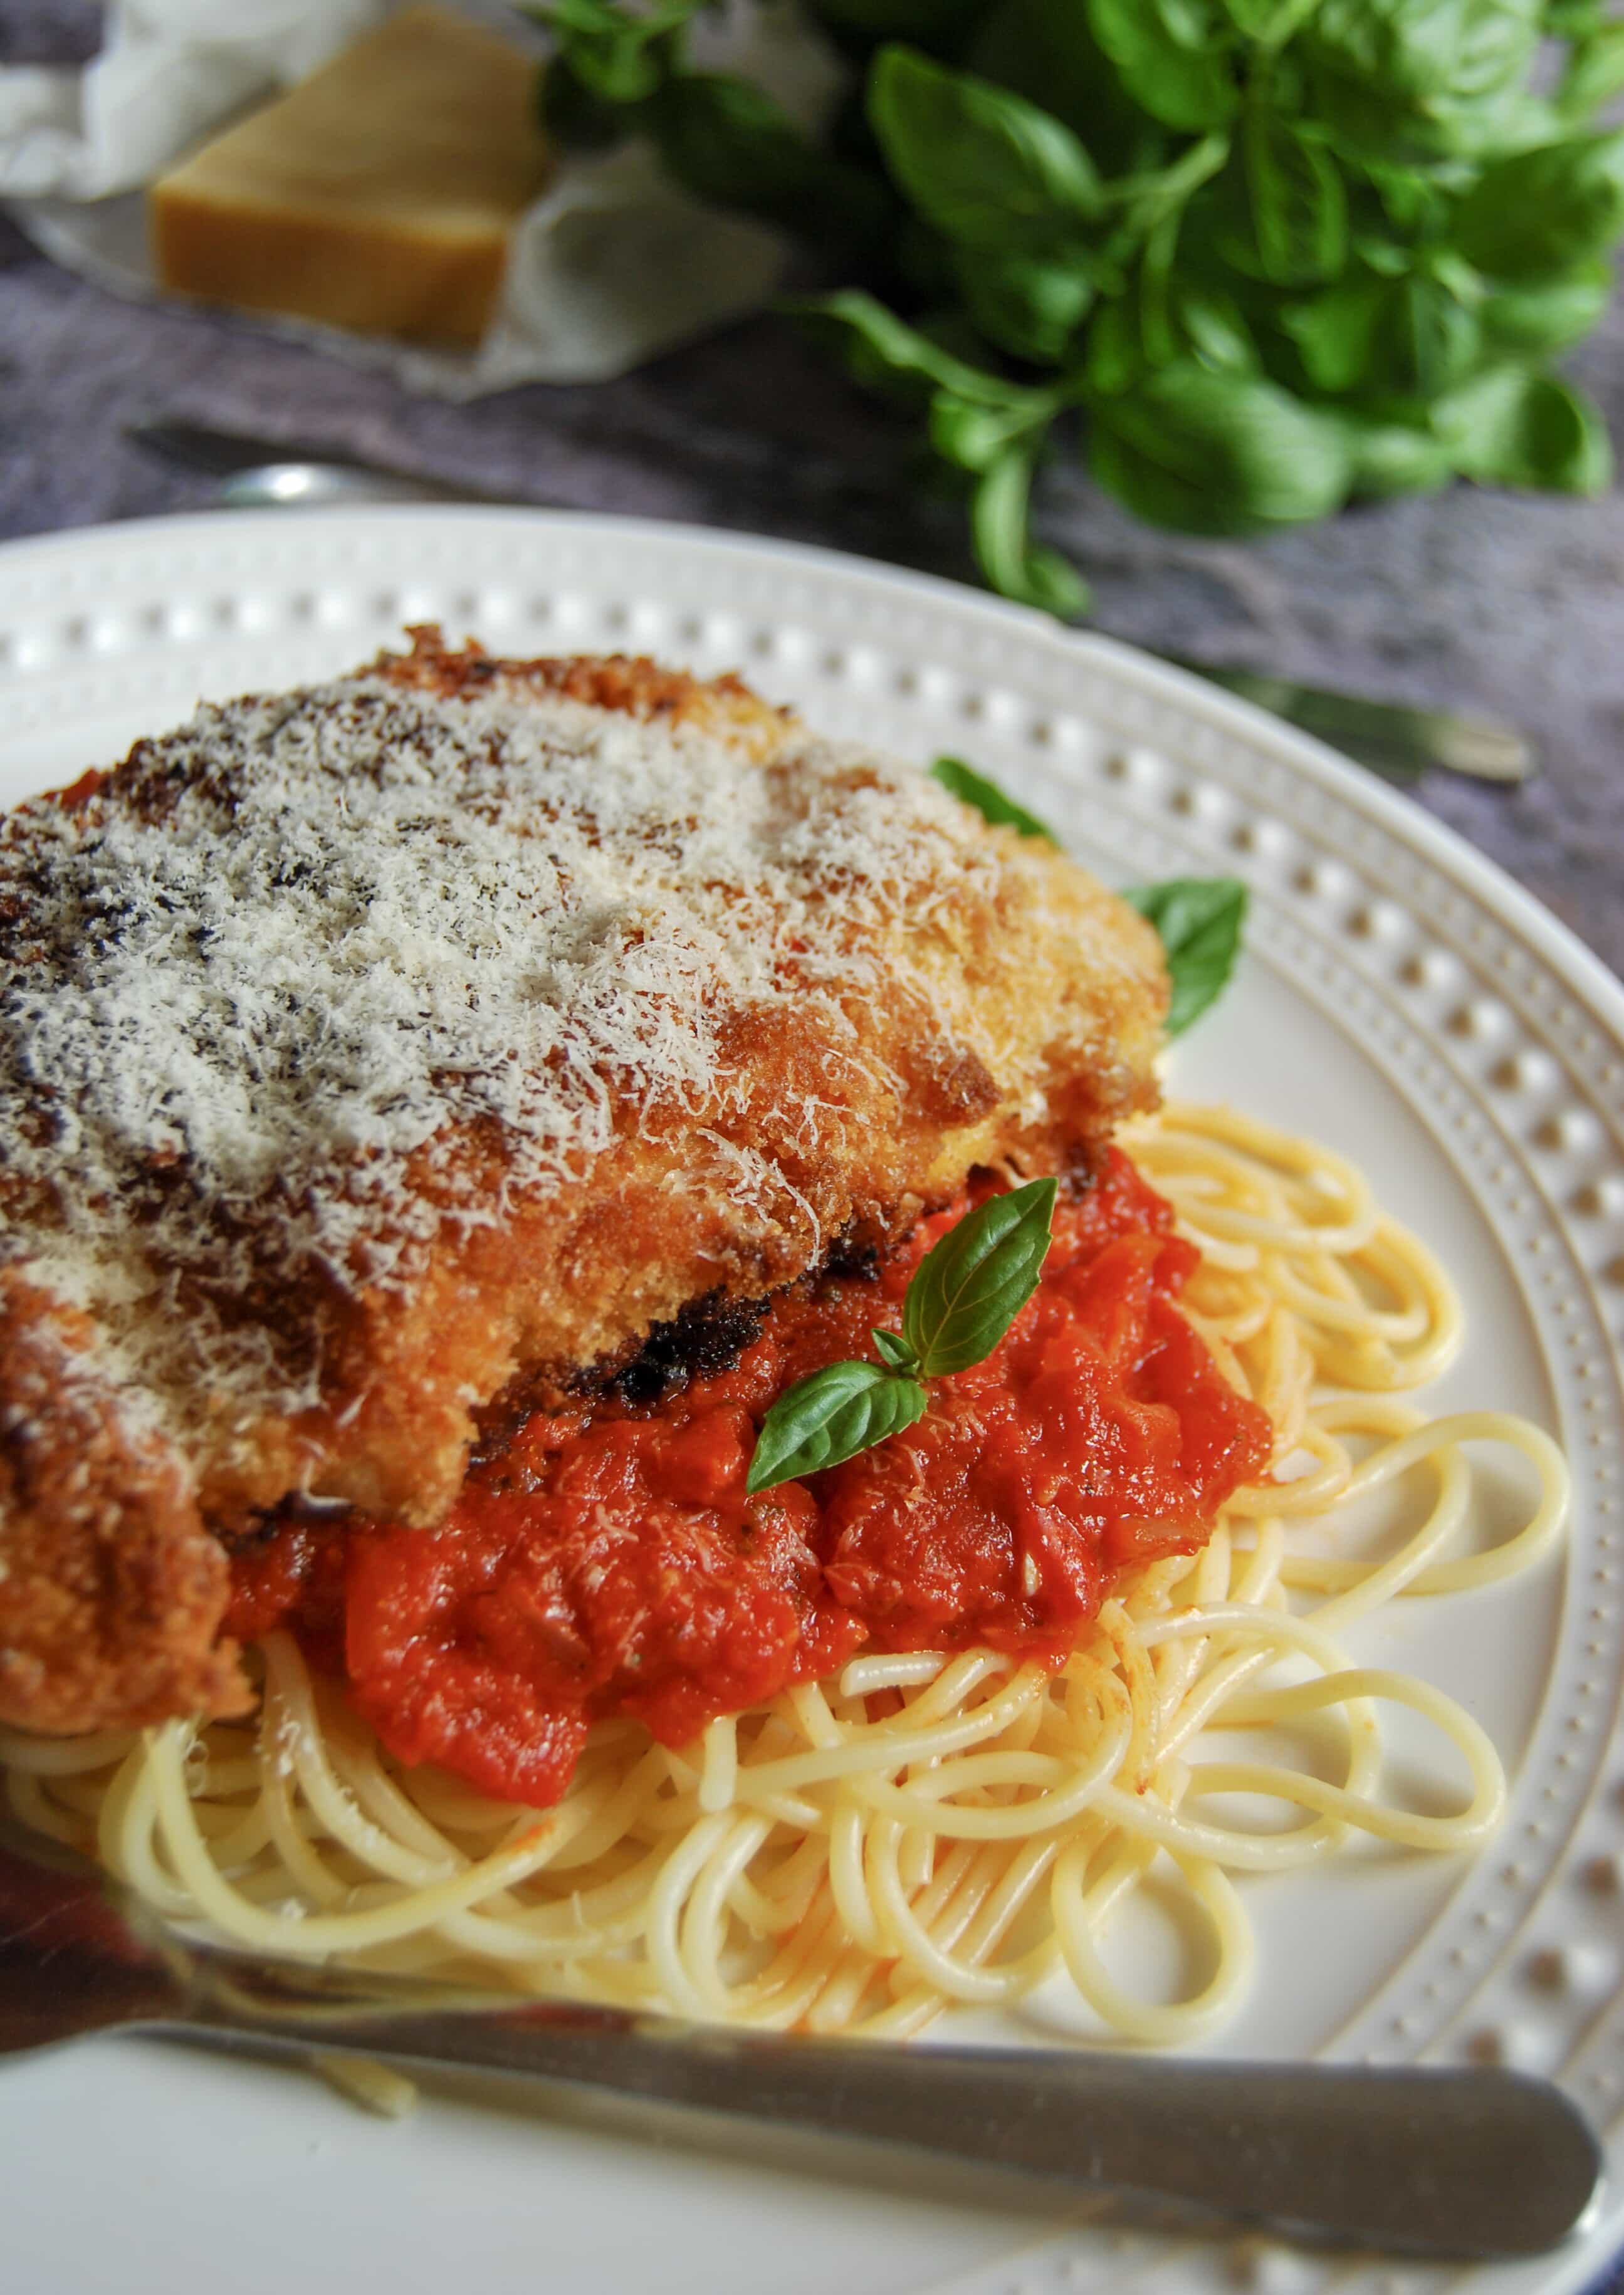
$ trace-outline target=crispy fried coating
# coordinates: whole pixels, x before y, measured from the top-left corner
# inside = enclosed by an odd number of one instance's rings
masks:
[[[554,818],[573,806],[576,861],[610,855],[630,882],[675,883],[665,844],[686,836],[682,957],[714,943],[715,978],[685,987],[705,1061],[667,1043],[634,1073],[601,1066],[566,1152],[543,1169],[511,1123],[469,1112],[447,1084],[445,1121],[394,1156],[363,1146],[335,1182],[331,1158],[267,1181],[264,1219],[240,1196],[200,1215],[184,1257],[163,1258],[178,1192],[200,1179],[189,1134],[132,1167],[131,1277],[69,1313],[52,1287],[70,1214],[51,1177],[0,1182],[10,1265],[0,1290],[0,1399],[7,1444],[0,1498],[0,1720],[58,1731],[242,1708],[249,1694],[232,1652],[217,1643],[228,1575],[216,1533],[242,1530],[295,1494],[418,1524],[437,1520],[456,1493],[483,1414],[566,1393],[587,1366],[613,1367],[695,1299],[757,1299],[845,1249],[894,1238],[980,1164],[1027,1174],[1083,1165],[1122,1116],[1149,1105],[1167,984],[1153,930],[1062,854],[982,821],[918,777],[858,749],[830,750],[731,677],[708,682],[624,657],[503,662],[417,631],[412,652],[356,674],[366,706],[396,692],[456,723],[494,695],[510,715],[561,708],[564,748],[611,718],[673,758],[725,751],[761,821],[752,833],[795,902],[779,920],[695,859],[706,824],[627,828],[608,801],[580,846],[582,799],[546,796],[523,827],[539,870]],[[70,792],[86,844],[134,820],[156,829],[216,794],[225,855],[247,767],[200,765],[197,743],[142,745],[125,765]],[[29,905],[40,807],[12,816],[0,851],[24,856],[0,891],[30,982],[51,960]],[[287,1203],[315,1204],[325,1186],[350,1205],[339,1244],[291,1247]],[[393,1175],[368,1228],[351,1200],[381,1170]],[[634,968],[644,927],[621,920],[610,955]],[[50,1112],[44,1098],[8,1111],[21,1139]],[[429,777],[469,772],[466,739],[453,764],[429,746]],[[565,1090],[584,1058],[567,1045],[552,1058]],[[270,1365],[257,1391],[242,1362]]]
[[[12,1270],[0,1270],[0,1719],[42,1730],[77,1731],[109,1721],[136,1726],[192,1711],[229,1715],[253,1703],[233,1648],[216,1638],[229,1586],[224,1550],[203,1526],[183,1462],[166,1446],[141,1440],[94,1368],[92,1327],[21,1281]]]

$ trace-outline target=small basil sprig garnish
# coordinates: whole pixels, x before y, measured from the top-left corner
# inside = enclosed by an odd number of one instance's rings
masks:
[[[1162,940],[1172,991],[1164,1029],[1170,1037],[1182,1033],[1211,1006],[1228,982],[1239,951],[1247,903],[1247,890],[1242,880],[1228,876],[1207,878],[1181,878],[1122,890],[1122,896],[1155,927]],[[959,759],[942,755],[930,769],[934,778],[992,823],[1010,826],[1056,845],[1059,842],[1039,819],[1004,794],[995,783]]]
[[[961,1220],[926,1256],[911,1279],[903,1303],[902,1330],[873,1332],[880,1361],[839,1361],[799,1381],[775,1402],[763,1422],[746,1485],[751,1494],[836,1465],[915,1423],[927,1407],[925,1380],[967,1368],[992,1353],[1036,1287],[1049,1242],[1057,1182],[1047,1177],[993,1197]]]

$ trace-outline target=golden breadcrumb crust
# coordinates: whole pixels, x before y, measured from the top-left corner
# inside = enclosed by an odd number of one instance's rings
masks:
[[[976,1164],[1034,1173],[1084,1164],[1122,1116],[1150,1105],[1167,990],[1158,940],[1148,925],[1061,853],[991,827],[981,833],[1008,865],[941,886],[885,929],[916,985],[904,994],[869,990],[845,1000],[840,1057],[790,1002],[765,1003],[724,1023],[722,1066],[733,1082],[712,1104],[618,1107],[613,1139],[574,1182],[518,1198],[489,1226],[447,1222],[410,1292],[302,1280],[241,1305],[281,1342],[319,1340],[320,1400],[314,1408],[204,1429],[185,1449],[127,1432],[115,1385],[99,1378],[94,1334],[13,1270],[0,1291],[0,1403],[8,1432],[0,1492],[0,1720],[55,1731],[150,1721],[169,1712],[241,1711],[249,1695],[232,1653],[216,1643],[228,1574],[216,1531],[241,1530],[292,1494],[344,1501],[371,1516],[432,1523],[453,1500],[486,1407],[554,1396],[580,1368],[625,1359],[654,1325],[706,1294],[756,1298],[815,1267],[836,1237],[882,1243],[952,1194]],[[504,662],[417,630],[410,656],[384,656],[370,674],[451,699],[503,682],[646,721],[696,726],[771,770],[804,732],[732,676],[708,682],[624,657]],[[410,1172],[425,1198],[472,1178],[495,1205],[507,1168],[499,1134],[471,1129]],[[74,791],[118,802],[119,772]],[[866,949],[869,979],[890,975],[884,944]],[[739,1172],[752,1172],[751,1218],[739,1221]]]
[[[12,1270],[0,1270],[0,1719],[45,1731],[77,1731],[108,1722],[140,1724],[192,1711],[228,1715],[253,1703],[232,1647],[216,1640],[230,1584],[224,1551],[202,1523],[184,1461],[133,1434],[90,1365],[93,1327],[29,1286]]]

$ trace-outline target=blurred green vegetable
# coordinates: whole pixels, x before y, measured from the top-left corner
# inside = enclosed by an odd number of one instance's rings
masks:
[[[769,95],[740,80],[690,69],[685,37],[704,0],[557,0],[534,10],[557,42],[541,84],[542,117],[560,141],[599,148],[622,135],[650,137],[670,172],[697,196],[786,225],[818,249],[845,283],[798,312],[861,381],[912,412],[937,462],[965,489],[975,551],[994,588],[1065,617],[1084,610],[1087,589],[1069,563],[1030,538],[1030,489],[1046,454],[1080,448],[1098,481],[1148,522],[1203,534],[1245,534],[1324,517],[1351,497],[1437,488],[1452,478],[1594,494],[1610,483],[1611,450],[1596,410],[1546,364],[1594,327],[1610,293],[1609,257],[1624,228],[1624,131],[1597,127],[1596,113],[1624,91],[1624,23],[1600,0],[802,0],[850,66],[849,93],[821,142],[806,136]],[[1561,43],[1557,70],[1534,69],[1550,42]]]

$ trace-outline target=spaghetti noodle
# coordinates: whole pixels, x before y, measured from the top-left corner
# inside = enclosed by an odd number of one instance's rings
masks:
[[[1427,1249],[1379,1210],[1362,1175],[1336,1154],[1228,1112],[1175,1106],[1121,1139],[1204,1255],[1181,1304],[1230,1383],[1264,1405],[1276,1433],[1274,1477],[1236,1492],[1202,1552],[1158,1560],[1123,1578],[1057,1672],[989,1650],[857,1656],[828,1681],[798,1684],[673,1752],[625,1718],[595,1726],[565,1798],[545,1813],[489,1799],[444,1770],[396,1763],[283,1631],[261,1643],[262,1703],[254,1720],[52,1741],[0,1730],[10,1807],[25,1826],[91,1851],[157,1914],[262,1952],[479,1980],[526,1991],[817,2031],[911,2035],[953,2001],[1003,2008],[1063,1975],[1111,2034],[1147,2043],[1186,2044],[1228,2016],[1246,1989],[1255,1953],[1237,1874],[1318,1863],[1359,1835],[1440,1855],[1473,1850],[1494,1831],[1506,1792],[1498,1756],[1470,1715],[1423,1679],[1354,1662],[1340,1637],[1384,1602],[1452,1595],[1532,1566],[1561,1537],[1570,1487],[1561,1451],[1539,1428],[1497,1410],[1431,1418],[1400,1398],[1446,1367],[1463,1336],[1456,1295]],[[1107,1969],[1102,1941],[1147,1883],[1175,1886],[1211,1934],[1204,1981],[1172,2003],[1136,1997]],[[1382,1707],[1408,1708],[1454,1747],[1466,1782],[1453,1814],[1417,1813],[1382,1795]],[[1488,1551],[1455,1551],[1472,1506],[1473,1444],[1509,1447],[1531,1466],[1538,1494],[1521,1530]],[[1341,1527],[1378,1491],[1407,1517],[1370,1560],[1316,1550],[1313,1525]],[[1224,1757],[1221,1732],[1278,1735],[1277,1759]],[[1236,1794],[1273,1812],[1250,1824],[1213,1806]]]

